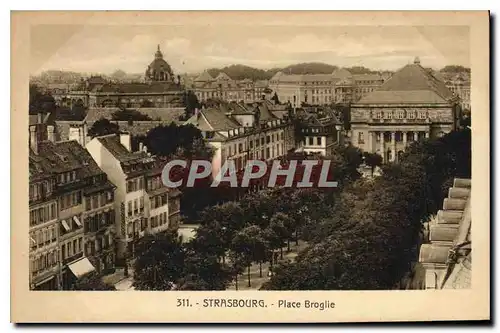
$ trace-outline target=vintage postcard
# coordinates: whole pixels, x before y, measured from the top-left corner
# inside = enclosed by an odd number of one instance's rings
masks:
[[[262,323],[490,320],[489,12],[478,12],[195,12],[32,12],[12,12],[12,190],[11,322],[53,322]]]

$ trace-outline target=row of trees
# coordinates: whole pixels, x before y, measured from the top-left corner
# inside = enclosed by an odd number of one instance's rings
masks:
[[[471,177],[471,141],[470,130],[466,129],[451,133],[439,139],[422,141],[412,144],[405,153],[399,164],[391,164],[383,166],[383,175],[373,180],[359,180],[346,186],[327,217],[310,226],[311,230],[308,239],[310,246],[299,254],[294,263],[281,265],[269,282],[264,285],[262,289],[275,290],[311,290],[315,289],[356,290],[390,289],[396,288],[401,280],[410,271],[412,262],[417,261],[422,222],[439,209],[454,177]]]
[[[283,258],[283,249],[289,250],[292,242],[298,243],[298,239],[308,239],[310,231],[315,222],[329,215],[339,189],[276,187],[248,193],[239,201],[230,201],[204,209],[195,222],[199,224],[195,238],[188,243],[183,243],[176,238],[174,234],[166,237],[163,235],[144,240],[139,247],[145,249],[136,261],[134,277],[136,289],[153,290],[188,289],[193,290],[223,290],[235,278],[246,269],[250,285],[250,268],[253,263],[259,264],[261,277],[263,263],[268,262],[271,267],[275,266],[279,256]],[[335,160],[335,180],[340,179],[343,186],[359,176],[356,169],[361,162],[361,153],[355,147],[338,148]]]

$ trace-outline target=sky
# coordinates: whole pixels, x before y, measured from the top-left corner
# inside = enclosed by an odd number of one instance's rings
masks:
[[[313,26],[215,25],[196,25],[129,26],[119,25],[36,25],[31,27],[30,50],[30,74],[38,74],[45,70],[65,70],[89,73],[111,73],[118,69],[131,73],[144,73],[147,66],[153,59],[158,43],[166,60],[177,74],[200,72],[208,68],[240,64],[265,69],[304,62],[322,62],[342,67],[361,66],[379,70],[396,70],[409,63],[418,55],[423,66],[439,69],[446,65],[457,65],[470,66],[469,28],[465,26]]]

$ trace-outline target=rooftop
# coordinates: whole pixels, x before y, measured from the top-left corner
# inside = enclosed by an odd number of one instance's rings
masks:
[[[425,265],[429,265],[440,268],[449,272],[449,273],[435,280],[433,285],[429,285],[429,281],[426,281],[427,287],[432,289],[453,288],[470,288],[471,252],[471,213],[470,202],[471,180],[456,178],[454,181],[453,187],[449,189],[448,197],[443,201],[443,207],[432,220],[425,225],[424,242],[420,249],[420,253],[419,262]]]
[[[452,92],[447,88],[445,84],[424,68],[417,61],[413,64],[408,64],[394,74],[376,90],[363,97],[357,104],[396,103],[447,103],[455,97]]]
[[[97,138],[102,145],[117,159],[122,163],[134,161],[146,158],[148,158],[148,156],[145,152],[141,151],[137,152],[130,152],[126,147],[121,144],[119,135],[111,134],[110,135],[102,136]]]

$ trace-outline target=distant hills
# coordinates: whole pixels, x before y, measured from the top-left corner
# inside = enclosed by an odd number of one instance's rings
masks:
[[[264,70],[240,64],[232,65],[221,68],[211,68],[207,70],[213,78],[221,72],[223,72],[233,79],[240,80],[247,78],[253,80],[268,80],[280,71],[287,74],[331,74],[334,70],[338,69],[338,66],[317,62],[312,62],[308,63],[299,63],[280,68],[275,68]],[[141,79],[142,75],[134,73],[128,73],[122,70],[117,70],[110,75],[95,73],[83,73],[67,71],[53,70],[43,72],[39,75],[30,77],[30,80],[46,83],[65,83],[69,84],[78,82],[83,78],[93,75],[100,75],[108,79],[118,81],[136,81]],[[441,69],[440,72],[449,74],[465,72],[470,74],[470,68],[456,65],[448,65]],[[352,74],[359,74],[376,73],[378,72],[362,66],[346,67]]]

